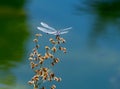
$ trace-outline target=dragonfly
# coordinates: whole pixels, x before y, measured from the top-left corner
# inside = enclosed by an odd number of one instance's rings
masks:
[[[69,31],[67,30],[72,29],[72,27],[64,28],[66,29],[57,30],[54,28],[43,22],[39,23],[41,24],[41,27],[37,27],[37,29],[45,33],[50,34],[57,35],[58,36],[62,34],[68,33]]]

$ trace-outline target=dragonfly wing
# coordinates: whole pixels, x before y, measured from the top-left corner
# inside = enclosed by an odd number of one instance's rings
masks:
[[[41,25],[46,28],[52,31],[56,31],[56,30],[45,23],[43,22],[41,22]]]
[[[60,34],[64,34],[69,32],[68,31],[61,31]]]
[[[66,31],[70,29],[72,29],[72,27],[70,27],[68,28],[63,29],[60,31]]]
[[[37,29],[45,33],[52,34],[56,33],[56,31],[52,31],[48,29],[41,27],[37,27]]]

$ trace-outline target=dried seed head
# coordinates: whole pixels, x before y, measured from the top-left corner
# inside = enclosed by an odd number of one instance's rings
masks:
[[[54,73],[50,73],[50,77],[53,78],[54,78],[55,74]]]
[[[32,60],[37,61],[39,59],[36,57]]]
[[[36,56],[38,53],[38,51],[36,50],[33,52]]]
[[[56,64],[53,62],[50,64],[53,66]]]
[[[54,58],[54,54],[53,56],[51,53],[50,58]]]
[[[39,70],[35,70],[35,73],[40,76],[44,75],[43,74],[43,71]]]
[[[45,46],[45,49],[47,50],[51,49],[47,46]]]
[[[42,34],[35,34],[36,37],[42,36]]]
[[[43,61],[39,61],[39,64],[43,64]]]
[[[60,38],[60,40],[63,44],[64,43],[66,42],[64,38]]]
[[[58,63],[60,61],[59,58],[55,58],[53,59],[54,63]]]
[[[53,47],[51,50],[55,53],[57,51],[56,47]]]
[[[44,61],[45,58],[43,56],[39,56],[41,57],[38,57],[40,61]]]
[[[65,47],[64,49],[63,47],[63,52],[66,53],[67,52]]]
[[[38,89],[38,85],[36,84],[34,84],[34,89]]]
[[[50,54],[52,53],[47,52],[46,55],[47,55],[51,58],[54,58],[54,55]]]
[[[56,38],[59,42],[60,39],[60,36],[57,35]]]
[[[38,81],[39,79],[39,75],[35,75],[32,79],[34,81]]]
[[[47,52],[44,54],[50,57],[51,54],[48,52]]]
[[[56,42],[55,41],[51,41],[52,44],[56,44]]]
[[[52,78],[50,77],[49,76],[48,81],[52,81]]]
[[[54,41],[51,37],[49,40],[50,42],[53,41]]]
[[[37,49],[40,47],[38,43],[36,46]]]
[[[66,51],[66,48],[63,48],[64,51]]]
[[[34,49],[31,51],[35,52],[36,50],[36,48],[32,48]]]
[[[59,46],[59,50],[63,50],[63,47]]]
[[[44,58],[47,59],[49,58],[49,56],[46,52]]]
[[[34,57],[34,54],[32,53],[31,52],[30,57]]]
[[[63,79],[55,77],[54,77],[54,79],[55,81],[59,82]]]
[[[57,86],[53,85],[52,84],[51,89],[55,89],[56,87]]]
[[[58,82],[59,82],[63,79],[60,78],[58,78]]]
[[[37,56],[40,57],[41,57],[41,54],[38,53]]]
[[[48,68],[42,68],[43,71],[46,72],[48,71]]]
[[[44,86],[40,89],[46,89]]]
[[[33,85],[34,83],[34,81],[28,81],[28,84]]]
[[[38,64],[36,64],[33,62],[30,63],[32,69],[38,66]]]
[[[37,42],[38,42],[38,39],[35,39],[32,41]]]
[[[29,60],[32,61],[34,59],[31,57],[29,57]]]

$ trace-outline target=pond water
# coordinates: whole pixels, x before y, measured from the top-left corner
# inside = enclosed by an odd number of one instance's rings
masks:
[[[54,36],[49,35],[37,30],[37,26],[40,26],[40,22],[44,22],[57,29],[62,29],[68,27],[72,27],[67,34],[62,35],[67,41],[65,45],[68,51],[67,54],[62,56],[61,62],[56,65],[53,70],[61,77],[62,77],[62,81],[60,83],[56,83],[57,89],[120,89],[120,31],[119,21],[120,17],[120,5],[119,7],[120,1],[116,0],[108,0],[99,2],[99,0],[90,0],[92,1],[86,0],[87,1],[81,0],[51,0],[53,1],[47,0],[30,0],[26,1],[22,0],[20,6],[16,6],[11,4],[10,8],[3,2],[0,6],[1,11],[0,14],[0,25],[1,23],[0,40],[1,41],[0,46],[1,51],[0,58],[0,89],[34,89],[26,83],[33,77],[33,72],[30,68],[28,58],[31,51],[34,45],[33,42],[35,32],[36,33],[40,33],[44,36],[42,37],[41,42],[43,46],[47,44],[47,39]]]

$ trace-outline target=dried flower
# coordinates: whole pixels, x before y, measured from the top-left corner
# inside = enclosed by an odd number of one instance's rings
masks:
[[[38,66],[38,64],[36,64],[33,62],[30,63],[32,69]]]
[[[34,59],[31,57],[29,57],[29,60],[32,61]]]
[[[35,82],[39,80],[39,75],[35,75],[32,79],[32,81],[36,81]]]
[[[40,57],[41,57],[41,54],[38,53],[37,56]]]
[[[44,86],[40,89],[46,89]]]
[[[56,44],[56,42],[55,41],[51,41],[52,44]]]
[[[30,57],[34,57],[34,54],[32,53],[31,52]]]
[[[53,62],[50,64],[53,66],[56,64]]]
[[[54,63],[58,63],[59,62],[59,58],[55,58],[53,59]]]
[[[60,36],[58,35],[57,34],[56,38],[59,42],[60,39]]]
[[[50,77],[53,78],[54,78],[55,74],[54,73],[50,73]]]
[[[54,41],[51,37],[49,40],[50,42],[53,41]]]
[[[44,58],[47,59],[51,56],[47,55],[49,54],[47,53],[46,52]]]
[[[55,77],[54,77],[54,79],[55,81],[59,82],[63,79]]]
[[[45,46],[45,49],[47,50],[51,49],[47,46]]]
[[[63,47],[59,46],[59,50],[63,50]]]
[[[38,39],[35,39],[32,41],[37,42],[38,42]]]
[[[34,83],[34,81],[28,81],[28,84],[33,85]]]
[[[38,43],[36,46],[37,49],[40,47]]]
[[[56,47],[53,47],[51,50],[55,53],[57,51]]]
[[[36,37],[42,36],[42,34],[35,34]]]
[[[56,87],[57,86],[53,85],[52,84],[51,89],[55,89]]]

